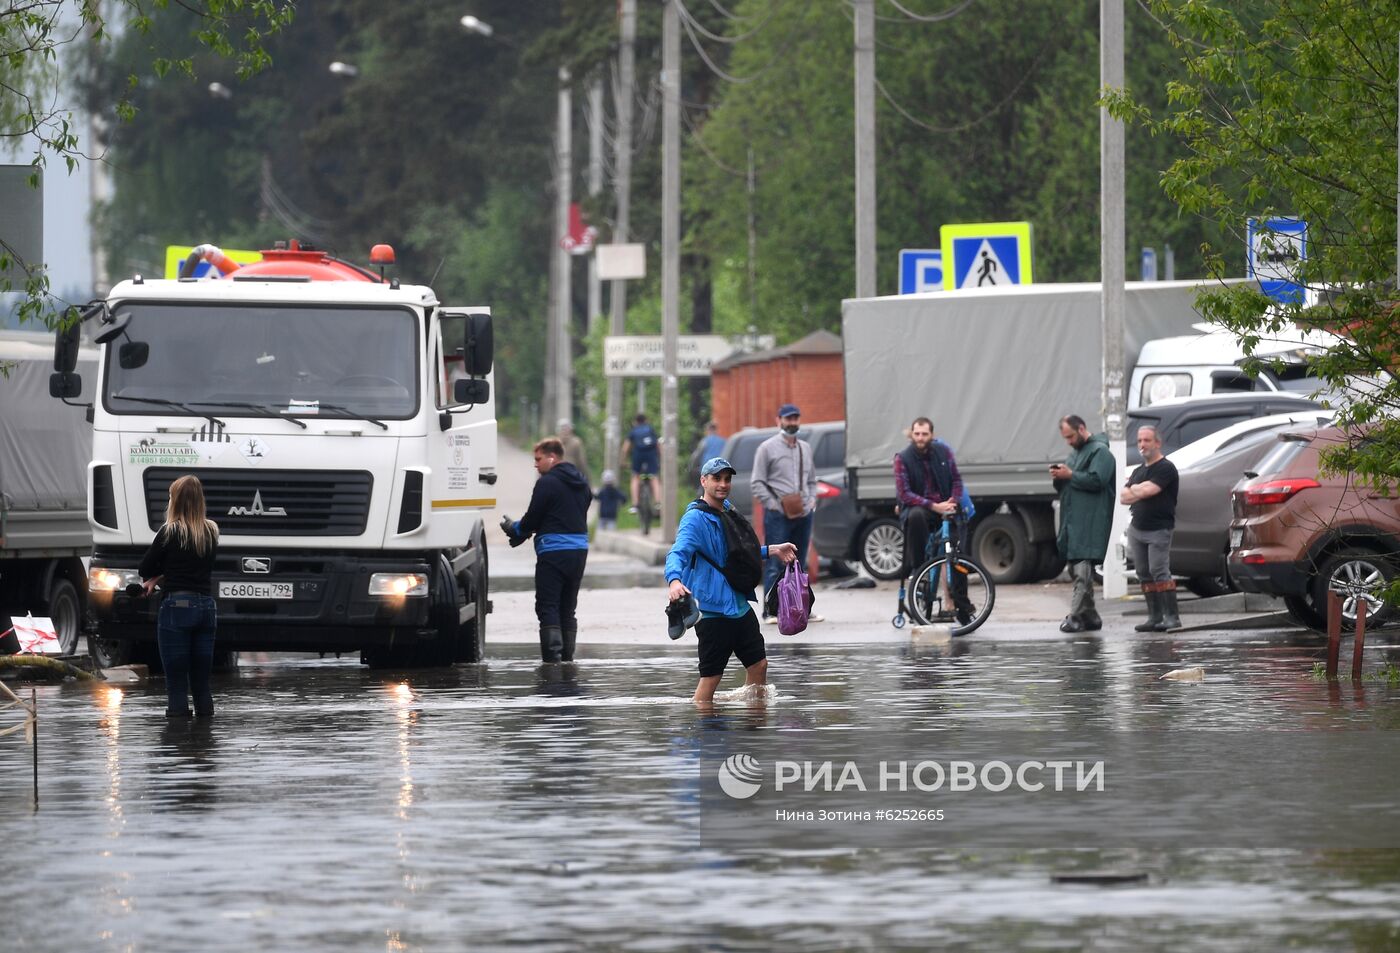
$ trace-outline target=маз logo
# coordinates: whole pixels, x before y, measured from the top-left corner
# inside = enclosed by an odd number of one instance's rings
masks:
[[[718,783],[725,794],[734,799],[747,799],[757,794],[761,787],[762,769],[758,761],[747,754],[738,754],[730,757],[723,762],[717,772]]]

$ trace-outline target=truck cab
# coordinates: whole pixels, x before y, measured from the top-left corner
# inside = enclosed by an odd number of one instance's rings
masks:
[[[96,341],[101,344],[88,475],[88,515],[94,538],[89,583],[97,626],[94,650],[105,663],[153,654],[159,592],[148,598],[137,592],[139,562],[164,521],[169,485],[180,475],[195,474],[204,486],[207,514],[221,529],[213,585],[218,607],[218,650],[359,651],[370,665],[440,664],[480,661],[489,607],[486,542],[478,511],[494,506],[496,426],[491,369],[491,319],[487,308],[445,308],[430,288],[405,284],[294,243],[214,280],[131,280],[120,282],[94,312]],[[68,388],[60,372],[50,386],[56,395]]]

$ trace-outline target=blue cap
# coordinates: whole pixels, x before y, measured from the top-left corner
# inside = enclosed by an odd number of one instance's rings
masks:
[[[732,473],[737,474],[737,469],[726,459],[718,456],[709,459],[701,466],[701,476],[708,476],[727,469]]]
[[[781,418],[791,416],[800,416],[800,410],[796,405],[789,403],[785,403],[778,409],[777,416]]]

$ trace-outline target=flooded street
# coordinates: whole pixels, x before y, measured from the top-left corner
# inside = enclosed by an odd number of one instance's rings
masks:
[[[1393,950],[1399,945],[1400,855],[1392,851],[1215,850],[1197,843],[1172,851],[853,850],[732,855],[699,847],[696,767],[700,742],[724,733],[924,731],[974,725],[1046,729],[1400,729],[1400,690],[1379,682],[1330,686],[1309,673],[1323,646],[1311,635],[1266,632],[1183,638],[1160,636],[1007,641],[975,637],[946,646],[793,644],[769,640],[777,697],[766,704],[724,703],[708,714],[693,708],[694,642],[585,646],[578,666],[541,670],[529,645],[494,645],[487,664],[425,673],[371,673],[353,660],[245,655],[238,673],[219,677],[214,722],[166,722],[162,682],[120,689],[70,686],[41,688],[40,805],[31,810],[29,748],[14,736],[0,742],[7,885],[29,913],[9,919],[4,947],[19,951],[292,950],[526,948],[537,950],[819,950],[878,949]],[[1109,888],[1054,884],[1052,873],[1106,867],[1148,874],[1146,883]],[[1159,675],[1186,664],[1208,669],[1204,683],[1161,682]],[[1368,667],[1395,660],[1394,637],[1374,634]]]

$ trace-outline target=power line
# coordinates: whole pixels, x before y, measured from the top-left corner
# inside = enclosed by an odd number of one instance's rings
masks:
[[[1050,49],[1057,34],[1051,33],[1031,64],[1008,94],[992,106],[982,111],[978,117],[965,123],[949,127],[936,126],[919,119],[911,114],[893,98],[877,77],[875,83],[877,89],[885,100],[892,107],[906,120],[928,131],[940,134],[958,133],[976,127],[996,114],[1014,99],[1028,80],[1037,70],[1042,60]]]
[[[962,12],[972,4],[975,0],[963,0],[955,6],[941,13],[929,15],[923,15],[917,14],[903,6],[898,0],[887,0],[890,4],[908,19],[920,22],[937,22],[950,19]]]

